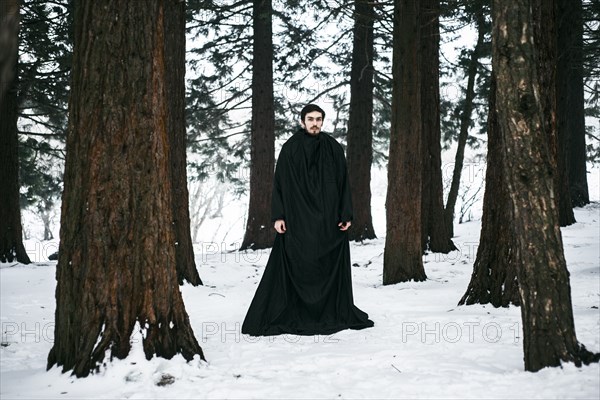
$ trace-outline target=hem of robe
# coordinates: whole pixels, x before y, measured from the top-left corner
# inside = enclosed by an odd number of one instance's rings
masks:
[[[241,327],[241,333],[253,336],[270,336],[284,334],[304,335],[308,336],[319,335],[330,335],[337,332],[348,329],[358,330],[373,327],[374,323],[366,313],[353,304],[353,298],[350,286],[345,287],[347,291],[338,293],[338,306],[333,314],[329,314],[327,318],[310,317],[305,307],[296,303],[289,297],[295,295],[291,293],[294,286],[289,280],[288,268],[278,268],[287,264],[284,252],[283,235],[276,235],[275,241],[264,272]],[[286,293],[280,292],[280,288],[290,288],[290,292]],[[301,318],[296,315],[300,308],[304,314]],[[350,267],[348,263],[346,274],[350,274]],[[347,284],[351,285],[351,281]]]
[[[253,331],[243,327],[241,333],[256,337],[263,336],[272,336],[284,334],[291,334],[304,336],[325,335],[330,335],[347,329],[358,330],[369,328],[374,326],[374,321],[368,320],[360,323],[352,324],[328,325],[303,328],[293,327],[282,325],[273,325],[258,331]]]

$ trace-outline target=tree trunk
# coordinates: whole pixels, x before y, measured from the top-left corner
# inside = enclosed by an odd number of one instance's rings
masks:
[[[448,194],[445,210],[445,219],[447,228],[451,237],[453,236],[454,216],[456,203],[458,196],[464,160],[464,153],[468,137],[475,94],[475,82],[479,61],[483,50],[485,34],[485,25],[483,9],[480,9],[475,15],[477,23],[478,35],[477,43],[471,54],[467,72],[467,85],[463,109],[461,115],[460,129],[451,184]]]
[[[189,208],[189,194],[187,185],[186,140],[185,92],[185,3],[171,0],[166,8],[164,17],[165,47],[164,53],[168,71],[165,88],[168,101],[168,117],[167,122],[170,145],[170,154],[172,190],[173,224],[175,232],[177,278],[180,285],[186,280],[194,286],[203,284],[196,268],[191,236]]]
[[[584,98],[583,61],[583,31],[582,0],[557,0],[557,15],[558,60],[556,70],[557,77],[556,81],[558,104],[558,125],[559,147],[563,149],[565,153],[559,161],[566,164],[565,169],[567,170],[572,206],[581,207],[590,203],[587,180],[586,161]]]
[[[511,229],[511,207],[505,180],[505,172],[503,168],[502,141],[496,108],[495,92],[496,80],[492,71],[489,102],[487,162],[481,233],[471,279],[466,292],[459,302],[459,305],[484,304],[490,303],[495,307],[506,307],[512,304],[516,305],[520,303],[514,248],[516,244]]]
[[[384,285],[413,280],[421,281],[426,279],[422,258],[421,231],[422,152],[421,135],[422,126],[421,117],[421,86],[419,57],[420,43],[420,8],[419,1],[409,0],[394,0],[394,22],[392,112],[388,170],[388,187],[386,201],[386,212],[387,224],[384,254],[383,281]]]
[[[579,365],[583,362],[597,361],[600,356],[590,353],[577,340],[574,327],[568,271],[566,267],[556,205],[553,196],[553,161],[544,126],[544,111],[539,99],[544,97],[546,88],[540,85],[536,67],[537,59],[533,31],[532,2],[528,0],[516,0],[512,2],[493,0],[493,66],[497,79],[496,97],[499,123],[502,136],[505,172],[512,213],[511,218],[516,243],[515,256],[519,262],[517,266],[523,326],[525,370],[536,371],[548,366],[558,366],[563,361],[571,361]]]
[[[175,6],[171,0],[163,0],[149,3],[84,1],[76,3],[74,20],[75,36],[63,200],[61,213],[60,250],[57,271],[55,341],[48,357],[48,368],[57,365],[79,377],[98,369],[108,357],[124,358],[129,354],[134,328],[139,329],[145,355],[169,358],[180,352],[187,361],[198,355],[203,358],[202,351],[194,336],[177,282],[175,234],[172,225],[172,192],[168,122],[169,102],[166,78],[169,72],[165,52],[165,8]]]
[[[17,67],[18,58],[19,16],[19,2],[15,0],[0,2],[0,46],[3,50],[0,56],[0,194],[0,262],[11,262],[16,261],[26,264],[31,262],[23,245],[22,228],[19,198],[19,171],[17,122],[18,118]]]
[[[555,0],[533,0],[533,32],[537,50],[537,70],[540,88],[544,88],[545,95],[540,98],[543,111],[543,118],[542,125],[546,134],[553,166],[554,198],[559,214],[559,222],[561,226],[567,226],[576,222],[574,217],[569,190],[568,177],[563,160],[565,154],[564,149],[559,146],[559,140],[557,130],[557,117],[556,112],[557,108],[556,85],[557,47],[555,5]]]
[[[366,0],[357,0],[355,4],[352,63],[350,86],[350,102],[347,143],[347,160],[349,181],[352,192],[352,204],[356,205],[352,225],[348,233],[350,240],[359,241],[376,238],[372,222],[371,209],[371,167],[373,155],[372,147],[373,123],[373,62],[374,50],[373,27],[375,16],[373,4]]]
[[[52,219],[51,217],[52,209],[54,205],[54,201],[44,201],[44,203],[38,207],[38,212],[40,216],[44,226],[44,233],[43,240],[53,240],[54,238],[51,228],[51,223]]]
[[[272,5],[271,0],[253,0],[253,30],[254,34],[253,47],[252,102],[251,147],[250,192],[248,217],[245,235],[240,249],[261,249],[273,246],[274,233],[271,217],[271,195],[274,176],[274,132],[275,128],[272,61],[273,57],[272,24]]]
[[[14,88],[13,83],[17,81],[16,77],[17,69],[19,46],[20,12],[20,0],[3,0],[0,4],[0,45],[3,50],[0,54],[0,107],[2,107],[7,98],[8,91]]]
[[[439,17],[440,7],[439,0],[422,0],[421,5],[422,12],[421,37],[421,64],[422,70],[421,103],[423,150],[423,170],[422,209],[422,244],[423,250],[428,248],[434,252],[447,253],[456,249],[451,239],[451,234],[447,227],[446,220],[444,215],[443,186],[441,163],[440,101],[439,88]]]

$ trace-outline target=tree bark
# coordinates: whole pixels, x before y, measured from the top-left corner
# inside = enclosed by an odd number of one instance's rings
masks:
[[[48,368],[57,365],[81,378],[96,370],[108,359],[127,357],[131,347],[131,337],[137,324],[146,358],[157,356],[169,358],[180,352],[187,361],[204,354],[194,336],[177,282],[175,235],[172,225],[172,192],[168,122],[169,103],[167,85],[168,66],[165,53],[165,8],[175,4],[167,0],[145,3],[83,1],[76,3],[74,20],[75,36],[63,200],[61,213],[60,250],[57,271],[55,341],[48,357]]]
[[[386,201],[386,237],[384,253],[383,285],[413,280],[422,281],[426,279],[422,258],[421,231],[422,153],[421,132],[422,128],[421,111],[420,44],[420,2],[412,0],[394,0],[394,36],[393,53],[392,114],[388,169],[388,187]]]
[[[443,190],[443,185],[441,165],[441,149],[439,75],[439,43],[440,39],[439,26],[439,20],[440,4],[439,0],[422,0],[421,5],[422,12],[421,37],[421,63],[422,71],[421,100],[423,151],[423,162],[422,217],[422,242],[423,250],[429,249],[434,252],[447,253],[456,249],[451,239],[452,235],[448,229],[444,213]]]
[[[552,159],[554,187],[554,198],[559,214],[559,220],[560,226],[567,226],[576,222],[573,212],[569,190],[568,177],[565,165],[565,149],[560,146],[557,128],[557,107],[556,86],[557,48],[555,4],[555,0],[533,0],[533,32],[537,50],[537,70],[540,87],[544,89],[545,95],[540,98],[543,110],[543,118],[542,125],[546,134]]]
[[[519,261],[517,266],[523,326],[525,370],[536,371],[549,366],[558,366],[564,361],[570,361],[580,366],[582,362],[598,361],[600,355],[590,353],[578,342],[575,334],[568,272],[566,267],[557,210],[553,195],[553,158],[547,143],[547,135],[544,128],[544,111],[539,99],[546,95],[544,91],[549,88],[541,86],[536,68],[537,59],[533,28],[532,5],[531,0],[516,0],[512,2],[493,0],[493,66],[497,79],[496,93],[498,116],[502,138],[506,179],[512,212],[511,219],[516,242],[515,255]]]
[[[479,61],[483,50],[485,34],[485,25],[483,9],[479,9],[475,16],[477,22],[478,36],[477,43],[471,54],[467,72],[467,86],[465,95],[464,106],[461,115],[460,130],[458,138],[452,179],[444,212],[446,224],[450,237],[454,236],[454,213],[460,185],[462,171],[464,163],[464,154],[468,136],[475,94],[475,82]]]
[[[6,96],[8,91],[14,88],[13,83],[17,81],[16,76],[17,71],[20,22],[20,0],[5,0],[0,3],[0,45],[3,50],[0,54],[0,108],[7,100]]]
[[[582,207],[590,202],[587,182],[585,128],[583,61],[583,31],[582,0],[557,0],[557,19],[558,59],[556,70],[556,87],[558,102],[558,127],[559,147],[565,150],[559,162],[564,163],[567,171],[572,207]]]
[[[23,243],[19,190],[18,132],[17,128],[18,114],[18,79],[17,72],[19,27],[20,23],[19,12],[19,2],[14,0],[0,2],[0,46],[2,50],[0,57],[0,195],[0,262],[11,262],[16,261],[26,264],[31,262],[27,254]]]
[[[518,283],[516,274],[515,241],[512,232],[510,200],[505,182],[504,159],[502,152],[502,139],[496,109],[496,79],[492,71],[489,99],[487,162],[481,233],[472,275],[466,292],[458,303],[459,305],[486,304],[490,303],[495,307],[506,307],[511,304],[519,306],[520,302]]]
[[[51,216],[52,210],[55,204],[53,200],[51,201],[46,201],[38,207],[38,212],[43,223],[44,227],[44,233],[43,240],[53,240],[54,238],[51,228],[51,224],[52,220]]]
[[[348,234],[350,240],[360,241],[377,238],[372,224],[371,205],[371,169],[373,154],[372,146],[373,124],[373,64],[374,50],[373,27],[375,16],[373,4],[366,0],[357,0],[355,4],[352,63],[350,86],[350,103],[347,138],[347,160],[349,181],[352,192],[352,204],[356,204],[352,224]]]
[[[187,161],[185,101],[185,2],[170,0],[165,10],[164,22],[165,42],[164,53],[168,71],[165,88],[168,101],[168,131],[170,144],[170,150],[172,189],[173,224],[175,232],[177,277],[179,284],[183,284],[184,279],[194,286],[203,284],[196,268],[191,236],[189,206],[189,194],[187,184]]]
[[[273,72],[272,5],[271,0],[253,0],[253,28],[254,34],[253,47],[252,102],[251,147],[250,192],[248,215],[246,230],[240,250],[249,249],[261,249],[273,246],[274,234],[273,225],[271,219],[271,195],[274,176],[274,149],[275,131],[273,80]]]

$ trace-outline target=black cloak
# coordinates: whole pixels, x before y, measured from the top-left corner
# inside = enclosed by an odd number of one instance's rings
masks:
[[[374,326],[368,315],[353,304],[349,244],[347,232],[340,231],[338,223],[352,220],[351,198],[343,149],[335,139],[323,132],[313,137],[301,128],[282,147],[276,167],[272,200],[272,220],[284,219],[287,230],[284,234],[276,234],[274,244],[263,275],[242,326],[242,333],[257,336],[265,336],[287,333],[303,335],[331,334],[344,329],[360,329]]]

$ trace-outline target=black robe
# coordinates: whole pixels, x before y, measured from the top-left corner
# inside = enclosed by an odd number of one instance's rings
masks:
[[[340,231],[338,223],[352,220],[352,207],[343,148],[335,139],[323,132],[316,136],[311,136],[303,129],[297,132],[283,145],[276,167],[272,200],[272,220],[284,219],[287,230],[284,234],[276,234],[275,241],[263,275],[242,326],[242,333],[257,336],[263,336],[287,333],[305,335],[330,334],[346,329],[360,329],[374,326],[368,315],[353,305],[349,243],[346,232]]]

